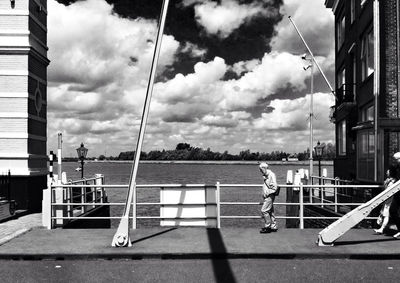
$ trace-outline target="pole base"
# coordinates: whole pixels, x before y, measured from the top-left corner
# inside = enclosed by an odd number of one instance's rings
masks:
[[[116,233],[115,234],[113,238],[112,245],[112,247],[131,247],[132,245],[129,235],[129,218],[124,216],[121,220]]]
[[[334,246],[333,242],[331,243],[325,243],[322,239],[321,235],[318,235],[318,240],[317,238],[316,244],[319,246],[327,246],[331,247]]]

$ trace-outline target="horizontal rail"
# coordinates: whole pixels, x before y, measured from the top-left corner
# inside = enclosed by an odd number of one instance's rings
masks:
[[[318,185],[319,184],[311,185],[297,185],[289,184],[291,185],[283,184],[278,184],[278,187],[285,188],[298,188],[301,186],[304,188],[351,188],[355,189],[360,188],[383,188],[383,185],[336,185],[332,184]],[[137,185],[136,188],[155,188],[153,189],[164,188],[215,188],[217,185],[210,185],[190,184],[186,185],[172,184],[166,185],[168,184],[156,184],[152,185]],[[89,185],[85,184],[79,185],[72,185],[64,184],[62,185],[52,185],[52,188],[128,188],[128,185],[94,185],[96,184]],[[262,187],[262,184],[221,184],[220,187]]]

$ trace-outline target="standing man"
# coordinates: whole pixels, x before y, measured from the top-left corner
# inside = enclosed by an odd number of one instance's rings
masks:
[[[274,212],[274,208],[273,204],[275,199],[275,194],[278,188],[277,186],[276,177],[274,173],[268,168],[268,164],[262,162],[259,166],[260,172],[262,173],[264,181],[262,191],[264,200],[263,205],[261,209],[261,213],[263,218],[265,222],[265,227],[260,230],[260,233],[266,233],[275,232],[278,230],[275,216]]]

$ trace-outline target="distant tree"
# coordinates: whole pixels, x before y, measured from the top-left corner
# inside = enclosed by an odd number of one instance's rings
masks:
[[[186,143],[178,143],[176,147],[177,152],[179,150],[190,150],[191,148],[190,144]]]
[[[98,160],[105,160],[106,158],[104,155],[100,155],[98,158]]]

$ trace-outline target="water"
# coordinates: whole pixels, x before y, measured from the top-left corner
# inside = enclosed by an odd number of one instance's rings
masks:
[[[216,184],[217,180],[222,184],[255,184],[260,183],[260,188],[221,188],[221,201],[258,202],[262,201],[261,194],[262,178],[256,164],[206,164],[154,163],[144,163],[139,165],[137,180],[137,184]],[[84,167],[85,177],[89,178],[98,173],[104,174],[106,184],[128,184],[132,163],[108,162],[87,162]],[[236,205],[234,206],[221,206],[221,215],[260,215],[260,205]],[[285,184],[287,171],[291,170],[295,171],[301,168],[308,169],[308,165],[286,164],[270,164],[270,169],[275,172],[278,184]],[[221,226],[259,227],[262,221],[258,219],[222,219]],[[158,189],[139,189],[138,194],[138,202],[160,202]],[[110,202],[124,202],[127,194],[127,189],[106,189]],[[80,179],[81,173],[74,170],[80,165],[74,162],[65,162],[62,171],[67,172],[67,178],[73,180]],[[160,206],[138,206],[138,216],[159,216]],[[159,220],[138,220],[138,227],[159,225]],[[111,216],[122,216],[123,206],[119,207],[111,207]],[[275,202],[286,202],[286,192],[284,188]],[[276,215],[285,215],[285,206],[276,206]],[[333,166],[322,166],[328,170],[328,176],[333,176]],[[112,226],[116,227],[120,221],[112,220]],[[285,223],[279,219],[278,224],[282,227]],[[318,172],[317,166],[313,172]],[[57,167],[53,170],[57,173]]]

